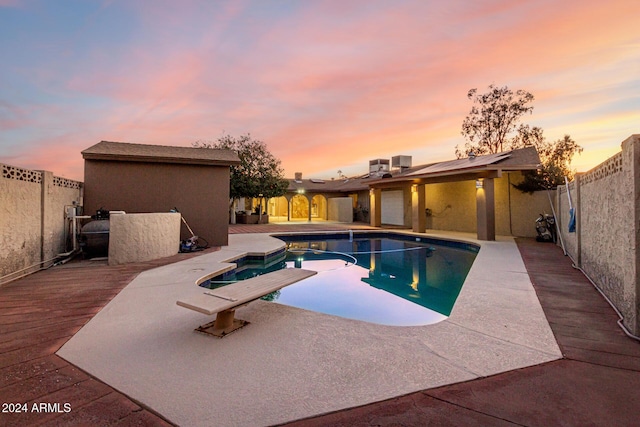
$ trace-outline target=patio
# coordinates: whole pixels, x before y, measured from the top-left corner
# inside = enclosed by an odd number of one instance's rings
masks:
[[[427,423],[459,425],[479,424],[564,425],[613,423],[630,426],[636,419],[634,411],[640,401],[637,391],[640,387],[640,345],[625,336],[617,326],[615,313],[557,247],[519,238],[517,244],[552,330],[564,355],[563,359],[487,377],[423,391],[319,417],[297,421],[292,425],[373,425],[384,424],[423,425]],[[33,275],[0,288],[0,325],[3,335],[0,341],[0,392],[3,402],[28,403],[30,409],[33,402],[71,402],[72,410],[67,413],[44,413],[2,414],[0,424],[110,424],[114,423],[163,425],[162,418],[64,361],[54,353],[141,271],[192,256],[180,255],[153,263],[111,267],[104,265],[70,264]],[[281,225],[231,226],[230,233],[297,231],[355,228],[326,223]]]

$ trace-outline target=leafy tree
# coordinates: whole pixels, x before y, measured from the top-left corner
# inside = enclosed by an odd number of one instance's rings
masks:
[[[506,86],[500,87],[490,84],[487,93],[479,94],[476,88],[469,90],[467,96],[474,104],[469,114],[463,121],[461,133],[467,141],[462,149],[457,145],[455,151],[458,158],[466,157],[472,152],[477,155],[501,152],[510,142],[509,138],[516,130],[518,122],[523,115],[532,112],[534,106],[528,105],[534,100],[534,96],[529,92],[522,90],[513,91]]]
[[[552,143],[546,140],[540,127],[531,127],[527,124],[518,124],[523,115],[533,112],[533,106],[529,104],[534,100],[534,95],[522,89],[514,92],[506,86],[498,87],[492,84],[486,93],[478,94],[477,89],[471,89],[467,96],[474,104],[469,114],[463,121],[461,133],[467,141],[463,148],[456,146],[455,153],[458,158],[466,157],[472,152],[477,155],[488,154],[532,146],[536,148],[541,160],[541,171],[524,172],[524,181],[513,186],[524,192],[531,192],[563,184],[565,175],[571,179],[574,174],[570,167],[571,160],[575,154],[584,150],[568,135]]]
[[[288,187],[289,182],[284,178],[280,160],[272,155],[263,141],[252,139],[249,133],[236,138],[229,135],[224,135],[215,142],[197,141],[192,145],[197,148],[220,149],[229,149],[235,151],[240,159],[240,164],[230,166],[230,207],[233,206],[234,201],[243,197],[267,199],[284,195]]]
[[[535,127],[530,129],[533,133],[534,137],[526,135],[529,126],[523,126],[520,130],[522,134],[519,144],[514,144],[513,149],[531,145],[535,146],[539,154],[541,161],[541,169],[538,171],[528,171],[524,173],[524,178],[522,182],[513,186],[521,191],[531,193],[538,190],[549,188],[553,188],[563,184],[566,176],[570,181],[576,172],[570,168],[571,160],[575,154],[583,152],[583,148],[576,143],[568,134],[552,143],[546,140],[542,134],[542,129]]]

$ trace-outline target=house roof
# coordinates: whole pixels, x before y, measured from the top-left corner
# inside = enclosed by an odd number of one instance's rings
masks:
[[[448,161],[419,166],[394,174],[389,178],[378,179],[371,184],[391,183],[401,181],[410,181],[427,183],[431,182],[475,179],[479,177],[496,177],[503,171],[512,171],[535,170],[540,167],[540,159],[535,147],[526,147],[524,148],[510,151]]]
[[[300,190],[307,192],[318,193],[323,192],[330,193],[334,192],[345,193],[366,190],[371,186],[383,186],[390,184],[409,181],[426,183],[431,182],[457,181],[475,179],[479,177],[487,177],[496,176],[503,171],[511,171],[534,170],[538,169],[540,161],[537,151],[533,146],[520,149],[504,152],[454,160],[416,166],[402,170],[391,170],[385,178],[375,175],[366,175],[347,179],[333,180],[322,180],[306,179],[300,180],[290,179],[288,191],[293,192]]]
[[[85,160],[109,160],[139,162],[170,163],[206,165],[220,165],[227,166],[240,163],[237,153],[232,150],[222,149],[210,149],[187,147],[153,145],[102,141],[81,152]]]
[[[450,171],[467,170],[487,166],[509,157],[510,153],[509,151],[470,158],[466,158],[432,164],[428,166],[414,170],[403,175],[406,176],[422,175],[426,174]]]
[[[319,193],[321,192],[334,193],[345,193],[366,190],[368,186],[367,182],[372,180],[367,174],[366,176],[353,178],[332,180],[310,179],[300,179],[302,180],[289,179],[289,184],[288,191],[293,192],[300,190]]]

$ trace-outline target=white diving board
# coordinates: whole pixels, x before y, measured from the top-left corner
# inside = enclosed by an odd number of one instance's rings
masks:
[[[234,318],[236,309],[282,288],[317,274],[318,272],[295,268],[286,268],[210,290],[177,301],[177,305],[208,315],[217,314],[215,321],[199,327],[197,331],[207,333],[219,337],[223,337],[249,323],[243,320]]]

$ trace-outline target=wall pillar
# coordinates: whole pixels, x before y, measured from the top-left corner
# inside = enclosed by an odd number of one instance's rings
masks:
[[[574,192],[575,198],[572,202],[574,208],[574,212],[576,224],[575,234],[576,236],[576,253],[574,261],[577,267],[582,268],[581,229],[580,219],[581,215],[581,199],[580,195],[581,179],[580,174],[576,174],[574,178]]]
[[[636,336],[640,335],[640,202],[640,135],[634,135],[622,142],[622,150],[630,153],[630,165],[632,169],[631,173],[633,197],[633,229],[629,231],[632,233],[632,261],[633,265],[630,283],[625,284],[624,294],[629,295],[630,300],[629,307],[633,312],[631,316],[625,316],[624,323],[627,328]]]
[[[477,180],[476,191],[477,227],[477,236],[478,240],[487,240],[491,241],[495,240],[495,203],[494,178],[487,178],[482,180]]]
[[[40,244],[41,250],[40,257],[40,261],[44,263],[45,261],[50,260],[56,255],[53,239],[53,227],[50,226],[54,220],[53,215],[58,213],[52,212],[52,207],[53,179],[53,173],[49,171],[41,171],[42,175],[41,190],[41,215]],[[43,268],[48,267],[54,263],[51,261],[42,265]]]
[[[292,204],[293,196],[285,195],[285,199],[287,200],[287,221],[291,221],[291,216]]]
[[[426,230],[425,196],[425,184],[415,184],[411,186],[412,223],[412,232],[424,233]]]
[[[380,188],[370,188],[370,225],[374,227],[381,227],[381,193],[382,192]]]

